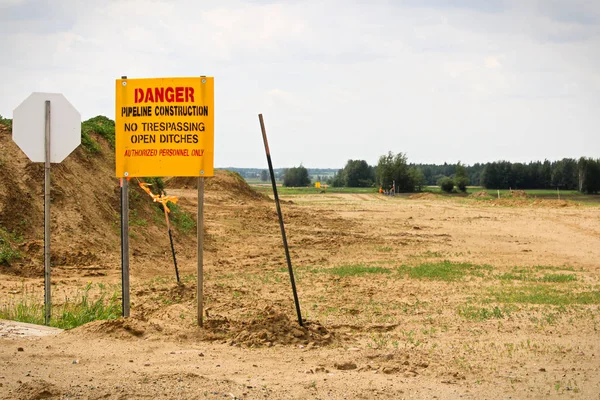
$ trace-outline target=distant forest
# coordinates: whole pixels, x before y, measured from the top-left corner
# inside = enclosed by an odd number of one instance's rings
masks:
[[[409,192],[420,191],[423,187],[437,185],[447,192],[456,191],[466,191],[467,186],[481,186],[487,189],[548,189],[577,190],[584,193],[600,193],[600,159],[582,157],[578,159],[566,158],[556,161],[534,161],[527,163],[514,163],[507,161],[499,161],[466,165],[459,162],[455,164],[419,164],[409,163],[405,153],[388,153],[380,157],[377,165],[371,166],[364,160],[348,160],[343,169],[321,168],[306,168],[302,166],[275,170],[276,179],[286,186],[306,186],[318,181],[339,187],[371,187],[400,192]],[[82,146],[92,153],[99,152],[98,144],[90,138],[90,132],[94,131],[104,137],[114,146],[115,140],[114,122],[105,116],[98,116],[82,122]],[[225,169],[236,171],[247,180],[269,182],[267,169],[230,167]],[[0,116],[0,124],[12,128],[12,120]]]
[[[320,181],[337,187],[382,187],[387,190],[394,185],[396,191],[403,192],[420,191],[424,186],[449,185],[450,191],[455,187],[464,192],[466,185],[481,186],[487,189],[547,189],[576,190],[586,193],[598,193],[600,189],[600,159],[583,158],[577,159],[567,158],[557,161],[535,161],[527,163],[514,163],[507,161],[499,161],[469,165],[464,165],[459,162],[455,164],[419,164],[409,163],[404,153],[382,155],[377,166],[371,166],[364,160],[348,160],[345,167],[341,169],[305,168],[312,182]],[[267,169],[227,167],[241,174],[245,179],[268,181]],[[296,175],[303,166],[286,169],[281,168],[275,170],[277,181],[285,182],[286,173]],[[289,186],[304,186],[305,182],[295,182],[291,180]]]

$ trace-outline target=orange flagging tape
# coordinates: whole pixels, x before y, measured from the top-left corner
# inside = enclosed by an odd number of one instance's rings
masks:
[[[153,201],[161,203],[166,211],[167,212],[171,212],[166,203],[170,201],[175,204],[176,204],[179,198],[175,196],[166,195],[162,194],[158,195],[152,193],[149,187],[151,184],[146,183],[138,181],[138,183],[141,188],[152,197]]]

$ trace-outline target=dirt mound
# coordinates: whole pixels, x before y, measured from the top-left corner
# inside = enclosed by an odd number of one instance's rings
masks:
[[[119,229],[120,195],[119,182],[114,176],[114,150],[104,137],[89,131],[89,136],[97,145],[95,151],[81,145],[60,164],[53,164],[51,170],[51,214],[52,266],[101,264],[106,265],[120,259],[119,247],[120,239]],[[43,246],[44,168],[43,163],[32,163],[13,141],[10,130],[0,124],[0,239],[10,237],[10,245],[21,257],[14,257],[0,266],[0,272],[24,276],[40,276],[43,271]],[[134,254],[145,254],[159,256],[165,253],[156,248],[156,243],[162,243],[164,236],[164,223],[159,210],[136,184],[131,184],[129,192],[130,208],[130,244]],[[185,235],[176,234],[179,243],[185,242]]]
[[[106,336],[117,339],[121,339],[142,338],[147,336],[148,334],[160,332],[161,328],[151,323],[132,317],[129,318],[121,318],[114,320],[110,320],[94,321],[66,332],[66,334],[74,334],[83,337],[91,337]]]
[[[525,191],[521,190],[510,190],[507,196],[513,198],[527,198],[529,197]]]
[[[55,385],[44,380],[40,379],[35,379],[31,381],[23,383],[20,385],[14,398],[25,400],[36,400],[41,399],[60,398],[61,393]]]
[[[65,334],[73,334],[79,337],[107,337],[123,340],[156,337],[165,337],[194,340],[224,341],[233,346],[254,347],[270,347],[274,345],[301,345],[313,347],[329,345],[333,340],[335,335],[317,322],[305,321],[303,327],[299,326],[296,320],[291,320],[286,314],[276,310],[268,305],[260,314],[260,318],[249,321],[237,321],[218,315],[212,315],[205,319],[203,328],[181,326],[181,320],[177,324],[169,322],[169,316],[163,314],[168,311],[169,307],[160,310],[148,321],[134,317],[92,322],[80,327],[70,330]],[[175,308],[178,316],[186,310],[186,306],[179,304],[170,306]]]
[[[408,198],[411,199],[434,199],[438,196],[430,192],[425,192],[423,193],[417,193],[409,196]]]
[[[292,320],[285,314],[267,305],[261,314],[261,318],[247,322],[241,321],[231,321],[221,317],[208,320],[206,324],[208,329],[231,338],[228,342],[232,346],[255,347],[270,347],[274,345],[303,345],[309,347],[330,345],[335,335],[317,322],[304,321],[304,326],[300,326],[296,320]]]
[[[477,191],[479,192],[475,192],[469,195],[468,197],[477,198],[487,198],[491,197],[489,193],[486,191]]]
[[[238,173],[226,170],[216,170],[214,176],[206,179],[205,184],[205,190],[207,195],[215,195],[234,200],[252,200],[257,201],[268,200],[267,196],[258,192],[251,188],[248,184]],[[196,189],[198,180],[197,177],[173,177],[165,180],[165,187],[175,189]]]
[[[521,207],[557,208],[572,207],[579,207],[580,204],[569,201],[564,200],[542,199],[535,199],[537,200],[518,198],[514,199],[508,198],[503,198],[499,199],[494,199],[489,202],[494,206]]]

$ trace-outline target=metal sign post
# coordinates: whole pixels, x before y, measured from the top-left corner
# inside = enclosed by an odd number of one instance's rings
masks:
[[[198,180],[197,220],[197,312],[198,324],[201,328],[203,325],[203,258],[203,243],[204,239],[203,226],[204,192],[204,177],[199,177]]]
[[[33,93],[13,111],[13,140],[32,162],[44,162],[44,321],[46,325],[50,324],[52,311],[51,302],[51,234],[50,224],[51,180],[50,171],[51,163],[61,163],[81,142],[81,117],[79,113],[67,100],[61,93]]]
[[[122,317],[130,317],[130,285],[129,262],[129,236],[128,234],[129,230],[128,217],[129,213],[128,190],[128,182],[127,178],[120,178],[121,194],[121,249],[122,271]]]
[[[188,176],[199,177],[198,186],[198,285],[197,289],[198,303],[198,325],[203,326],[203,200],[204,178],[214,176],[214,78],[206,76],[132,79],[123,76],[115,81],[115,176],[122,179],[122,252],[123,274],[123,316],[129,315],[129,270],[127,216],[127,181],[123,178],[177,176]],[[172,254],[179,283],[177,264],[172,239],[172,234],[169,227]]]
[[[51,121],[51,102],[48,100],[45,101],[45,156],[44,179],[44,306],[45,324],[49,326],[51,318],[51,286],[50,239],[50,194],[51,184],[50,177]]]

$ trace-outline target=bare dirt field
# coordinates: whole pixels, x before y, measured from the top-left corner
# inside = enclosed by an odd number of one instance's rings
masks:
[[[600,207],[555,201],[452,199],[430,196],[420,198],[390,197],[374,194],[326,194],[284,197],[283,209],[305,328],[298,325],[273,201],[250,194],[225,195],[218,186],[207,192],[205,212],[206,225],[205,280],[206,313],[204,329],[196,326],[195,240],[178,236],[176,242],[184,287],[176,286],[167,237],[149,244],[140,239],[132,245],[132,318],[98,321],[51,336],[26,337],[4,334],[0,339],[0,398],[32,399],[53,398],[227,398],[320,399],[421,398],[524,399],[567,398],[600,399]],[[88,262],[55,262],[53,291],[58,302],[90,282],[118,289],[120,278],[119,243],[91,243],[79,253],[94,255]],[[0,295],[4,302],[28,292],[42,296],[43,279],[32,265],[28,274],[15,273],[16,267],[1,270]],[[196,189],[172,188],[168,192],[181,197],[180,206],[194,214],[196,207]],[[135,237],[141,238],[144,226],[139,226]]]
[[[199,398],[347,399],[458,398],[567,398],[600,399],[600,201],[584,203],[518,197],[495,199],[482,193],[468,197],[443,197],[431,193],[391,197],[369,193],[283,196],[283,209],[305,327],[298,324],[273,200],[252,190],[238,175],[218,170],[214,178],[207,179],[205,202],[205,327],[196,324],[196,180],[176,178],[166,181],[168,194],[179,196],[179,211],[173,208],[174,237],[183,286],[176,285],[164,214],[132,180],[130,194],[131,297],[132,317],[125,319],[99,320],[65,331],[0,321],[0,399]],[[114,174],[114,150],[104,138],[92,132],[98,150],[80,148],[52,170],[52,264],[53,322],[66,306],[84,298],[89,304],[120,297],[119,189]],[[43,167],[29,162],[12,141],[8,130],[0,125],[0,312],[24,313],[43,303]]]

